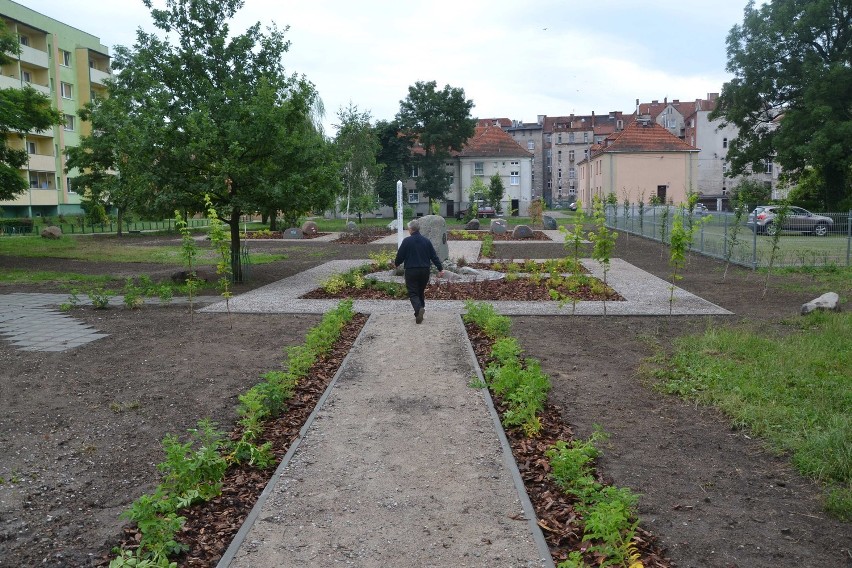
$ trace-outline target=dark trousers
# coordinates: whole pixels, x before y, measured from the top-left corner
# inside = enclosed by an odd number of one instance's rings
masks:
[[[420,308],[425,308],[425,289],[428,284],[430,275],[430,269],[428,268],[406,268],[404,272],[405,278],[405,282],[409,299],[416,314]]]

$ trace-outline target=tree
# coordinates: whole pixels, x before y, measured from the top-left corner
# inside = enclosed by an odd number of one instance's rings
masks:
[[[376,181],[376,193],[380,203],[394,208],[394,214],[396,207],[396,182],[407,178],[411,165],[411,151],[413,144],[412,138],[400,130],[398,122],[394,121],[378,121],[374,127],[375,136],[380,146],[376,160],[381,169],[380,173]]]
[[[491,176],[488,192],[488,200],[495,209],[496,214],[502,213],[502,202],[505,192],[505,188],[503,184],[501,176],[496,173]]]
[[[240,263],[240,218],[243,213],[274,209],[282,206],[282,195],[311,192],[324,174],[311,169],[323,166],[324,148],[321,134],[313,121],[317,98],[314,86],[302,77],[285,74],[282,59],[290,44],[273,24],[262,34],[258,22],[241,34],[232,34],[227,23],[243,4],[243,0],[166,0],[164,9],[152,8],[152,0],[144,0],[156,27],[166,34],[165,40],[139,29],[133,50],[119,46],[115,50],[114,67],[119,71],[109,93],[126,102],[134,129],[146,150],[141,157],[128,156],[128,160],[137,160],[136,171],[148,167],[151,186],[149,204],[160,209],[179,207],[189,213],[205,211],[204,196],[208,195],[219,217],[230,226],[232,275],[235,282],[243,281]]]
[[[474,134],[476,122],[470,115],[473,104],[472,100],[465,99],[464,89],[446,86],[441,91],[437,91],[436,81],[429,82],[417,82],[414,86],[410,86],[407,98],[400,102],[400,110],[396,118],[402,130],[407,134],[415,138],[422,147],[424,154],[419,160],[420,172],[417,182],[417,191],[424,194],[430,199],[443,199],[449,187],[451,176],[445,169],[444,164],[451,151],[461,151],[466,141]]]
[[[79,145],[67,149],[66,173],[76,169],[81,172],[73,178],[74,189],[82,195],[82,205],[89,217],[88,211],[106,211],[114,207],[117,211],[117,234],[122,236],[124,216],[131,209],[141,212],[145,209],[144,204],[150,185],[147,174],[151,168],[141,167],[145,161],[140,159],[145,153],[147,148],[139,144],[144,140],[138,133],[120,97],[116,96],[109,98],[98,98],[87,104],[79,111],[79,119],[91,122],[92,130],[90,135],[82,138]]]
[[[732,176],[763,169],[769,160],[780,164],[786,177],[794,183],[809,170],[819,173],[821,200],[824,208],[852,206],[852,58],[852,7],[848,0],[772,0],[756,8],[753,0],[745,7],[743,24],[732,27],[727,39],[728,69],[735,77],[723,87],[717,108],[710,116],[738,126],[739,134],[729,145],[728,154]]]
[[[758,205],[767,203],[771,197],[771,189],[761,182],[753,179],[744,179],[732,190],[730,200],[734,207],[754,207]]]
[[[20,175],[20,170],[26,167],[29,158],[26,149],[17,149],[7,146],[10,134],[23,140],[28,132],[34,130],[45,130],[61,122],[60,113],[52,108],[50,99],[27,84],[23,89],[14,88],[0,89],[0,200],[13,200],[28,188],[29,182]],[[14,61],[7,53],[20,54],[20,45],[17,37],[7,29],[4,23],[0,19],[0,65],[6,65]]]
[[[381,146],[371,125],[369,112],[359,112],[357,107],[351,103],[346,109],[341,108],[338,113],[339,123],[335,144],[340,165],[340,175],[346,199],[347,219],[350,210],[356,211],[360,222],[362,213],[375,210],[377,202],[375,188],[377,179],[382,167],[377,161],[377,155],[380,151]]]

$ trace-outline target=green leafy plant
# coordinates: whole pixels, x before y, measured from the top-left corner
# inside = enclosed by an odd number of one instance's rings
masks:
[[[601,264],[603,272],[603,284],[607,288],[607,275],[610,267],[611,255],[614,249],[618,234],[609,230],[606,225],[606,217],[603,204],[600,199],[596,197],[593,203],[593,216],[596,230],[589,233],[589,239],[593,244],[592,257]],[[603,307],[604,316],[606,316],[606,296],[604,296]]]
[[[197,277],[195,269],[195,262],[198,252],[198,248],[193,237],[186,221],[177,209],[175,212],[175,225],[178,231],[181,235],[181,254],[186,270],[186,280],[185,284],[187,292],[191,320],[194,312],[194,293],[200,286],[200,281]]]
[[[674,220],[670,237],[670,258],[669,263],[671,267],[670,282],[670,293],[669,302],[671,315],[673,310],[674,294],[676,287],[676,281],[682,278],[680,271],[686,266],[686,256],[687,250],[692,239],[691,231],[684,228],[682,215],[677,215]]]
[[[133,309],[140,308],[143,304],[143,290],[135,284],[132,278],[127,278],[122,292],[123,298],[123,302],[126,308]]]
[[[486,257],[491,257],[493,254],[493,237],[489,232],[483,236],[482,241],[481,256]]]
[[[734,207],[734,212],[732,225],[730,229],[726,234],[724,260],[725,258],[725,267],[723,275],[723,281],[726,278],[734,251],[739,243],[739,235],[742,225],[742,220],[745,215],[746,210],[745,205],[735,200]]]
[[[765,297],[768,289],[769,278],[772,271],[773,266],[778,255],[780,244],[780,239],[782,228],[789,213],[789,204],[785,200],[779,208],[775,209],[775,217],[772,221],[774,229],[771,233],[772,242],[769,263],[766,272],[766,276],[764,282],[763,296]]]
[[[105,289],[101,287],[97,287],[87,291],[87,295],[95,309],[108,309],[109,305],[110,299],[114,294],[114,292]]]
[[[79,290],[75,289],[72,289],[69,294],[68,300],[60,305],[60,311],[66,312],[78,306],[80,302],[79,294]]]
[[[226,310],[228,315],[229,327],[232,328],[229,299],[233,296],[230,287],[233,279],[231,257],[231,242],[229,234],[225,230],[225,224],[220,218],[216,209],[213,205],[209,195],[205,194],[205,205],[209,222],[209,237],[217,258],[216,269],[218,277],[217,286],[226,303]]]

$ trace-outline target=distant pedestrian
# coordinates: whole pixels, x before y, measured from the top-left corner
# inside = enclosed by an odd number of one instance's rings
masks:
[[[422,323],[425,310],[425,289],[429,282],[430,270],[430,263],[434,264],[439,271],[438,276],[443,276],[443,267],[430,240],[420,234],[420,222],[415,219],[408,223],[409,236],[404,239],[399,248],[394,262],[394,266],[404,265],[405,282],[409,298],[415,313],[415,320],[417,324]]]

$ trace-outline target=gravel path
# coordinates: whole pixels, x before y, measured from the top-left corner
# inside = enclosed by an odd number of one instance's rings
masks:
[[[425,323],[417,326],[409,315],[372,315],[327,397],[293,455],[283,461],[267,497],[247,534],[234,541],[242,546],[226,555],[219,566],[263,568],[285,566],[321,566],[540,567],[553,565],[534,520],[524,509],[525,492],[520,495],[512,474],[514,462],[500,442],[484,391],[467,386],[475,372],[459,316],[427,311]]]

